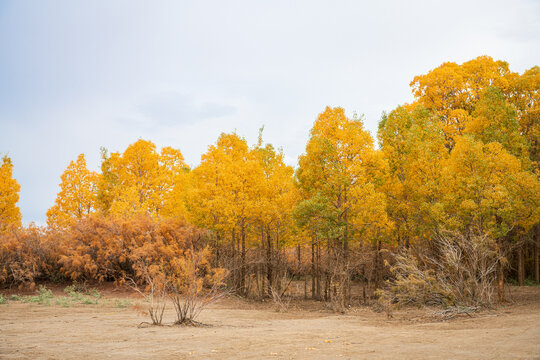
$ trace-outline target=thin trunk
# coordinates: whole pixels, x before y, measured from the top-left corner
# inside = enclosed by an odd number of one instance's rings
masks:
[[[321,298],[321,275],[322,277],[320,265],[321,265],[321,248],[320,243],[319,241],[316,245],[317,258],[316,265],[316,275],[317,299],[320,300]]]
[[[275,274],[274,276],[275,278],[277,292],[281,294],[281,270],[280,253],[279,234],[280,236],[279,230],[279,226],[276,226],[276,248],[275,265],[276,263],[275,270]]]
[[[523,286],[524,284],[525,279],[525,275],[524,256],[523,245],[520,245],[518,249],[518,282],[519,286]]]
[[[301,247],[299,243],[297,246],[297,255],[298,267],[299,272],[301,268]]]
[[[498,292],[499,302],[504,302],[504,275],[503,266],[501,262],[502,261],[499,261],[497,267],[498,287]]]
[[[540,244],[534,244],[534,282],[535,280],[537,284],[540,284],[540,263],[539,258],[540,248]]]
[[[351,285],[349,267],[349,248],[348,239],[346,238],[343,245],[344,247],[344,259],[345,273],[345,277],[343,287],[343,296],[344,306],[347,307],[350,305],[351,289]]]
[[[315,241],[312,237],[311,250],[311,272],[312,282],[311,295],[312,299],[315,299],[316,283],[315,285],[316,280],[315,261]]]
[[[304,276],[304,299],[307,300],[307,274],[305,271]]]
[[[533,232],[534,230],[533,240],[534,252],[533,250],[534,256],[534,274],[535,282],[540,285],[540,241],[539,237],[540,233],[540,224],[536,224],[534,227]]]
[[[266,271],[267,279],[267,292],[269,297],[272,297],[272,293],[271,289],[273,278],[272,254],[272,243],[269,228],[267,231],[267,250],[266,248],[267,254],[267,273]]]
[[[215,254],[215,267],[220,267],[220,239],[218,234],[216,237]]]
[[[238,289],[237,273],[238,273],[237,269],[236,250],[236,238],[235,229],[233,229],[232,232],[232,263],[231,268],[232,266],[232,272],[231,276],[233,285],[234,290]]]
[[[240,285],[241,291],[243,295],[247,295],[246,292],[245,280],[246,274],[246,257],[245,236],[245,226],[244,221],[242,221],[241,238],[241,274]]]
[[[366,281],[365,268],[365,264],[363,264],[362,267],[362,285],[363,301],[364,305],[365,305],[367,301],[366,290]]]

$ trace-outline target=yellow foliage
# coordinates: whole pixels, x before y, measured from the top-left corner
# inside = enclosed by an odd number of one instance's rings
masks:
[[[96,210],[97,183],[99,175],[96,173],[87,169],[86,161],[84,155],[80,154],[75,162],[72,160],[67,168],[61,176],[60,191],[57,196],[55,203],[47,212],[47,223],[51,228],[58,227],[65,228],[75,219],[79,219],[92,213]]]
[[[19,198],[20,185],[18,183],[13,177],[13,165],[10,158],[5,155],[2,159],[2,163],[0,166],[0,234],[4,233],[11,227],[20,227],[21,223],[21,215],[20,210],[17,205]]]
[[[152,142],[141,139],[131,145],[122,153],[112,153],[109,158],[104,159],[103,170],[107,170],[101,180],[102,206],[103,212],[119,216],[128,216],[142,213],[157,217],[183,216],[185,211],[183,207],[183,194],[186,183],[185,177],[189,170],[180,151],[169,147],[163,148],[159,154]]]

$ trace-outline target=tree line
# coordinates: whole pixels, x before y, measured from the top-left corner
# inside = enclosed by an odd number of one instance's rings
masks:
[[[262,129],[257,144],[250,145],[236,133],[222,134],[202,156],[200,164],[193,168],[187,166],[180,151],[170,147],[159,149],[150,141],[139,139],[121,152],[101,151],[101,172],[89,171],[83,153],[73,160],[61,176],[60,191],[47,214],[47,227],[22,227],[17,201],[20,188],[12,176],[12,162],[5,156],[0,171],[0,281],[6,284],[32,282],[39,278],[112,281],[141,276],[141,264],[169,264],[174,253],[186,253],[186,238],[204,248],[212,269],[227,269],[226,286],[244,296],[270,296],[290,290],[291,284],[300,285],[304,296],[331,302],[340,310],[356,299],[367,301],[377,289],[387,289],[393,301],[416,291],[428,292],[435,298],[467,298],[492,303],[492,290],[503,300],[505,279],[510,275],[521,285],[529,278],[539,282],[540,183],[538,175],[540,123],[540,69],[537,65],[521,74],[510,71],[508,63],[483,56],[461,64],[449,62],[413,79],[411,85],[415,100],[382,115],[376,139],[364,128],[362,117],[348,117],[341,107],[327,107],[315,120],[305,149],[295,168],[285,164],[283,151],[263,142]],[[435,270],[445,273],[444,277],[428,275]]]

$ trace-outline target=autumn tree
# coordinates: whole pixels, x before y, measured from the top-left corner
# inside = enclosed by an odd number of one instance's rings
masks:
[[[324,210],[324,214],[317,215],[315,212],[310,215],[325,219],[328,238],[319,240],[325,240],[336,265],[341,266],[336,274],[327,274],[327,297],[329,283],[334,281],[341,290],[338,298],[342,308],[348,303],[350,294],[349,283],[350,277],[349,246],[356,241],[362,244],[369,239],[380,239],[379,235],[383,233],[389,224],[385,209],[385,195],[378,190],[384,181],[387,165],[380,152],[375,149],[373,139],[363,127],[361,119],[357,118],[349,119],[342,108],[327,108],[318,117],[313,126],[306,148],[306,153],[299,158],[299,167],[296,174],[300,188],[307,202],[301,206],[311,203]]]
[[[255,220],[259,205],[260,186],[264,181],[264,174],[260,163],[245,141],[236,134],[221,134],[215,145],[209,146],[208,150],[201,158],[201,164],[193,170],[194,187],[190,195],[190,216],[196,224],[206,227],[215,231],[217,248],[228,239],[231,245],[232,259],[236,262],[238,253],[240,256],[240,264],[231,266],[237,271],[233,271],[232,278],[240,292],[246,294],[246,257],[249,238],[249,228]]]
[[[430,215],[431,207],[439,198],[440,188],[440,172],[441,162],[447,155],[444,145],[444,139],[436,117],[431,112],[420,106],[407,105],[399,107],[383,117],[379,125],[378,137],[381,150],[389,165],[389,179],[383,190],[387,195],[388,212],[396,226],[394,236],[398,245],[408,247],[412,243],[421,243],[427,241],[436,225]]]
[[[291,231],[293,224],[292,214],[297,201],[297,193],[293,177],[294,171],[292,167],[285,164],[283,152],[277,150],[270,144],[263,144],[261,127],[258,142],[253,151],[262,169],[264,176],[263,180],[259,187],[258,202],[256,213],[258,226],[260,230],[261,238],[260,244],[265,253],[266,263],[266,291],[268,296],[272,296],[272,287],[276,286],[275,291],[281,292],[279,271],[280,273],[281,249],[284,245],[292,245],[291,240],[293,239]]]
[[[476,141],[470,137],[465,136],[459,138],[451,155],[444,163],[442,169],[442,181],[445,185],[439,222],[450,228],[458,229],[465,234],[474,232],[482,235],[486,234],[493,239],[502,256],[506,255],[503,251],[511,232],[525,231],[540,220],[540,183],[536,175],[523,169],[520,160],[511,154],[498,142],[484,143],[480,141]],[[499,296],[502,300],[502,283],[504,278],[502,272],[502,264],[499,264],[499,279],[500,283]]]
[[[447,148],[452,149],[455,142],[455,137],[462,134],[466,124],[470,119],[476,103],[485,89],[491,86],[497,87],[506,93],[510,91],[511,83],[515,75],[509,69],[508,63],[501,61],[494,61],[491,57],[481,56],[473,60],[466,62],[461,65],[451,62],[447,62],[432,70],[428,74],[416,76],[410,84],[413,89],[413,93],[417,100],[418,104],[433,112],[439,117]]]
[[[84,154],[80,154],[75,161],[71,161],[67,168],[61,176],[60,191],[57,195],[55,203],[47,212],[47,224],[51,227],[67,227],[72,220],[79,219],[92,213],[96,210],[96,202],[98,173],[88,170]]]
[[[103,213],[124,216],[142,213],[147,213],[153,216],[179,216],[183,211],[182,203],[179,199],[179,194],[182,190],[181,185],[185,184],[184,178],[185,174],[189,170],[180,151],[166,146],[158,153],[156,147],[152,142],[141,139],[131,145],[122,153],[103,154],[102,169],[102,177],[99,184],[99,193],[100,207]],[[175,192],[175,184],[179,185]]]
[[[2,159],[2,163],[0,166],[0,234],[4,233],[10,226],[20,227],[21,223],[21,215],[19,207],[17,205],[19,198],[20,185],[18,184],[17,180],[13,178],[13,165],[10,158],[5,155]]]
[[[521,159],[523,168],[538,171],[539,153],[539,120],[540,68],[535,66],[521,74],[510,71],[507,63],[503,61],[496,61],[486,55],[477,58],[459,65],[455,63],[445,63],[424,75],[416,76],[411,84],[417,103],[432,111],[439,119],[444,136],[446,146],[450,152],[459,136],[468,134],[485,143],[496,141],[501,143],[507,151]],[[536,225],[526,236],[533,247],[535,268],[540,268],[539,263],[540,244],[539,233],[540,225]],[[523,284],[523,251],[528,242],[524,242],[517,249],[519,282]],[[535,269],[535,279],[540,278],[539,271]]]

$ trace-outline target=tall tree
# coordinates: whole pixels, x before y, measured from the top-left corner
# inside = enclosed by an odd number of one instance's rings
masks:
[[[413,93],[418,103],[438,115],[445,138],[446,147],[451,150],[455,142],[455,137],[462,134],[466,124],[469,120],[477,102],[485,89],[491,86],[497,87],[506,94],[510,91],[512,82],[516,75],[509,70],[508,63],[501,61],[495,61],[490,57],[484,55],[460,65],[452,62],[447,62],[432,70],[428,74],[416,76],[410,84],[413,89]]]
[[[261,231],[261,248],[265,250],[266,263],[267,295],[272,295],[272,285],[276,286],[275,291],[280,291],[279,263],[281,256],[281,248],[285,245],[291,245],[292,235],[292,215],[297,199],[297,194],[293,177],[294,169],[284,163],[284,155],[282,151],[278,151],[270,144],[263,145],[261,128],[258,144],[253,151],[263,171],[264,177],[259,189],[258,206],[256,210],[257,222]]]
[[[430,214],[431,207],[438,199],[441,161],[448,156],[437,117],[423,107],[407,105],[398,107],[389,114],[384,116],[379,124],[378,138],[381,149],[389,164],[389,180],[383,188],[388,197],[388,212],[396,226],[396,230],[393,234],[396,238],[398,245],[408,247],[411,243],[428,240],[435,225]]]
[[[11,159],[7,156],[2,157],[2,163],[0,166],[0,234],[8,230],[10,226],[20,227],[21,223],[21,215],[19,207],[17,205],[19,198],[20,185],[18,184],[17,180],[13,178],[13,165]]]
[[[442,179],[444,195],[441,201],[439,223],[449,228],[458,230],[466,236],[471,233],[486,235],[496,241],[498,251],[501,257],[508,255],[505,250],[514,240],[510,235],[525,232],[540,220],[540,183],[537,176],[531,172],[523,169],[521,160],[509,153],[499,142],[484,143],[469,136],[458,137],[451,155],[442,167]],[[499,298],[503,300],[503,288],[504,276],[501,262],[499,262]]]
[[[47,212],[47,224],[51,227],[59,227],[64,228],[68,226],[73,219],[80,219],[90,214],[96,210],[97,186],[98,174],[92,171],[88,170],[84,154],[80,154],[75,161],[71,161],[67,168],[61,176],[60,191],[57,195],[55,203]]]
[[[163,148],[159,154],[154,143],[140,139],[128,147],[123,153],[112,153],[108,158],[105,153],[102,164],[102,178],[100,182],[99,191],[100,206],[103,212],[122,216],[145,213],[155,217],[160,216],[179,216],[183,211],[177,195],[182,190],[173,191],[176,184],[184,184],[183,176],[189,170],[180,151],[169,147]]]
[[[332,237],[326,239],[334,263],[340,265],[339,275],[336,279],[337,285],[344,291],[340,294],[343,307],[348,303],[350,274],[349,251],[350,243],[354,240],[362,240],[362,237],[355,237],[369,230],[373,233],[378,233],[387,227],[388,221],[385,209],[385,196],[378,190],[385,180],[387,165],[380,152],[375,149],[373,138],[363,127],[361,119],[357,118],[349,119],[342,108],[327,108],[318,117],[313,126],[306,148],[306,153],[299,158],[299,167],[296,174],[302,192],[307,201],[314,204],[317,208],[324,209],[325,214],[317,217],[325,219],[328,224],[325,228],[331,228]]]
[[[239,270],[232,273],[240,292],[245,294],[246,286],[246,255],[250,225],[255,221],[259,206],[260,187],[264,182],[264,174],[260,163],[245,141],[236,134],[221,134],[215,145],[209,146],[208,150],[201,158],[201,164],[193,170],[194,187],[190,194],[190,209],[191,217],[197,224],[210,228],[216,232],[218,247],[227,237],[231,241],[234,262],[240,254]]]

